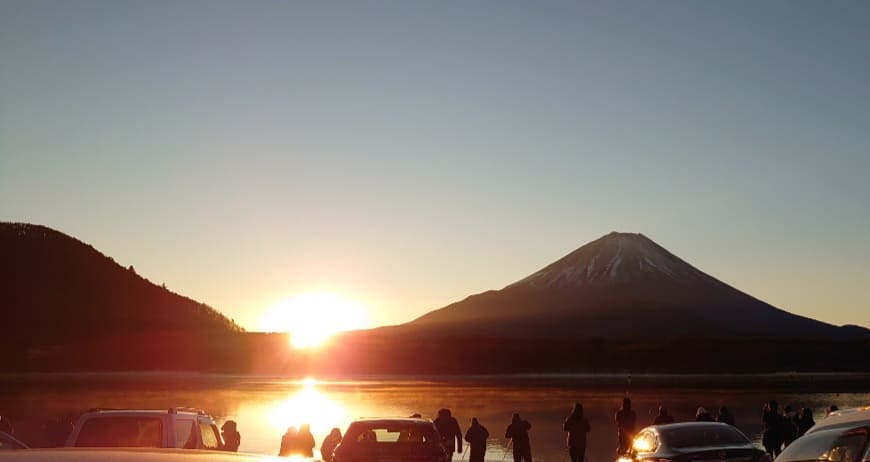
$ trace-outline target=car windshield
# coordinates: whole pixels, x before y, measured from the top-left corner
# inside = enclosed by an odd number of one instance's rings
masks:
[[[745,435],[735,428],[727,425],[705,425],[703,426],[692,426],[661,429],[661,435],[664,440],[672,448],[719,446],[740,445],[750,444],[749,439]]]
[[[432,425],[411,422],[407,423],[401,422],[399,423],[356,423],[351,425],[344,440],[361,443],[417,443],[432,444],[441,439],[437,437],[437,433]]]

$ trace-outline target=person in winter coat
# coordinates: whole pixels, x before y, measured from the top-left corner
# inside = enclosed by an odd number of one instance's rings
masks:
[[[505,437],[509,439],[513,447],[513,456],[514,462],[532,462],[531,449],[528,432],[531,428],[531,424],[527,421],[521,419],[519,413],[514,413],[512,417],[512,423],[506,428]]]
[[[445,458],[447,462],[451,462],[454,451],[462,453],[463,437],[462,432],[457,420],[452,416],[450,409],[440,409],[438,412],[438,417],[433,421],[441,437],[447,453]]]
[[[241,436],[237,429],[237,425],[235,421],[231,420],[228,420],[222,425],[221,430],[222,438],[224,442],[222,449],[231,452],[237,452],[240,445]]]
[[[320,452],[321,452],[322,460],[325,462],[331,462],[333,457],[333,452],[336,447],[340,442],[342,438],[341,431],[337,428],[333,428],[330,433],[326,436],[321,445]]]
[[[583,405],[576,402],[572,412],[565,421],[563,427],[564,431],[568,433],[567,442],[571,462],[584,462],[586,449],[587,438],[587,434],[592,430],[588,420],[584,415]]]
[[[631,408],[631,399],[626,397],[623,400],[622,408],[615,414],[615,419],[617,426],[617,435],[618,445],[617,452],[619,456],[627,453],[631,447],[635,432],[636,418],[636,414]]]
[[[279,452],[279,456],[284,457],[290,457],[294,452],[296,445],[297,430],[294,427],[290,426],[282,437]]]
[[[478,419],[474,417],[470,426],[465,434],[465,439],[469,444],[470,449],[469,462],[483,462],[485,457],[487,439],[489,438],[489,433],[487,429],[479,423]]]
[[[713,422],[714,420],[711,414],[703,407],[699,407],[696,412],[696,416],[695,420],[705,422]]]
[[[716,420],[718,422],[725,423],[735,427],[735,422],[734,415],[730,413],[727,407],[721,406],[719,410]]]
[[[779,412],[779,408],[778,404],[775,400],[771,400],[765,406],[763,410],[762,420],[763,426],[762,443],[766,451],[773,460],[781,452],[783,441],[783,418]]]
[[[293,452],[296,455],[309,458],[313,458],[313,449],[316,443],[310,429],[310,425],[306,423],[301,425],[296,438],[296,446]]]
[[[815,425],[811,408],[804,407],[801,411],[800,416],[798,420],[798,437],[802,436],[811,428]]]
[[[672,423],[676,420],[668,413],[666,408],[661,404],[658,409],[658,413],[653,422],[653,425],[660,425]]]

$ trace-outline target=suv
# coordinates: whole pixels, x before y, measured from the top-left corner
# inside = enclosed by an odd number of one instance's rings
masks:
[[[92,409],[81,416],[66,442],[66,447],[142,447],[204,449],[216,450],[222,448],[223,444],[219,431],[212,417],[198,409],[184,408],[171,408],[167,410],[142,410]]]

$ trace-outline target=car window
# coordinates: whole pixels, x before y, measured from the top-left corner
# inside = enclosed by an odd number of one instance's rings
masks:
[[[367,424],[353,425],[348,429],[348,433],[344,438],[348,441],[352,441],[362,443],[377,442],[375,443],[416,443],[433,444],[441,440],[433,426],[413,423],[408,424],[382,425],[371,425]]]
[[[220,449],[220,441],[216,426],[210,424],[205,422],[200,422],[199,426],[202,438],[203,447],[209,449]]]
[[[114,416],[110,417],[99,417],[86,420],[81,429],[75,442],[75,446],[80,447],[161,447],[163,443],[163,424],[160,418],[127,416]]]
[[[845,431],[841,428],[822,430],[808,434],[798,439],[786,448],[780,456],[776,458],[776,462],[815,461],[848,462],[856,462],[861,460],[865,448],[867,444],[868,432],[866,428],[861,428],[850,431]]]
[[[726,425],[705,425],[701,426],[690,426],[671,428],[660,428],[662,438],[671,448],[698,447],[728,445],[741,445],[750,444],[750,440],[742,433],[734,427]]]
[[[180,419],[176,421],[175,434],[175,442],[174,447],[179,448],[196,448],[195,434],[193,431],[194,420],[184,419]]]

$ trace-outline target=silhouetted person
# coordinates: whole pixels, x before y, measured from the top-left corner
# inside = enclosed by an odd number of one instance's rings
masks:
[[[313,458],[313,450],[316,444],[313,436],[310,430],[310,425],[306,423],[301,425],[296,437],[296,449],[293,453],[302,457]]]
[[[653,425],[660,425],[672,423],[676,420],[668,413],[667,408],[662,405],[660,405],[658,409],[658,413],[653,422]]]
[[[336,446],[340,443],[342,436],[339,428],[333,428],[323,441],[320,450],[323,462],[331,462],[333,457],[333,452]]]
[[[297,438],[297,432],[294,427],[290,426],[282,437],[281,444],[279,452],[279,456],[285,457],[289,457],[294,454],[297,444],[296,440]]]
[[[419,413],[415,413],[411,415],[410,418],[422,418],[422,415]]]
[[[485,457],[487,439],[490,437],[489,433],[487,429],[479,423],[478,419],[475,416],[471,421],[471,425],[465,433],[465,439],[469,444],[469,462],[483,462]]]
[[[784,413],[782,417],[782,437],[784,446],[786,447],[797,438],[798,432],[798,427],[797,416],[793,409],[787,404],[784,409]]]
[[[221,433],[224,443],[223,450],[233,452],[237,452],[240,445],[241,439],[240,433],[237,430],[237,425],[235,421],[231,420],[227,420],[221,427]]]
[[[433,421],[440,435],[446,451],[446,461],[451,462],[455,450],[462,454],[462,449],[463,439],[462,432],[457,420],[453,417],[449,409],[443,408],[438,411],[438,417]]]
[[[562,429],[568,433],[567,440],[567,445],[571,462],[584,462],[586,449],[587,435],[591,430],[590,423],[584,414],[583,405],[576,402],[572,412],[565,421]]]
[[[802,436],[811,428],[815,425],[811,408],[804,407],[801,411],[798,421],[798,437]]]
[[[617,453],[620,455],[626,454],[631,447],[632,441],[634,437],[636,421],[636,414],[631,408],[631,399],[626,397],[623,400],[622,408],[615,414],[615,419],[617,426],[617,436],[618,444]]]
[[[716,419],[717,422],[725,423],[735,427],[735,419],[733,414],[729,411],[727,407],[723,406],[719,408],[719,410]]]
[[[512,417],[512,423],[506,428],[505,437],[509,439],[513,447],[513,456],[514,462],[532,462],[531,449],[528,432],[531,428],[531,424],[527,421],[521,419],[519,414],[515,413]]]
[[[778,404],[775,400],[771,400],[765,406],[763,410],[762,422],[764,428],[762,438],[762,443],[766,451],[773,460],[781,451],[783,442],[782,433],[783,419],[779,412]]]
[[[696,412],[695,421],[708,422],[713,422],[714,420],[711,414],[703,407],[699,407]]]
[[[11,422],[8,417],[4,416],[0,416],[0,431],[4,432],[10,435],[14,435],[14,428]]]

